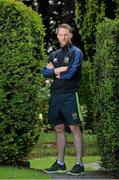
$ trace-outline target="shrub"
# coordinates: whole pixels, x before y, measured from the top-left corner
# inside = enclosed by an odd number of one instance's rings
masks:
[[[96,27],[98,23],[102,22],[104,17],[107,17],[111,19],[115,19],[116,15],[117,16],[119,8],[119,4],[118,0],[116,1],[111,1],[113,0],[108,1],[102,0],[98,1],[92,0],[76,0],[75,11],[77,27],[79,28],[79,32],[81,35],[84,45],[85,52],[88,58],[86,59],[90,58],[92,61],[92,58],[95,53],[95,47],[96,43],[95,39]]]
[[[1,71],[0,78],[0,134],[0,161],[4,163],[9,163],[18,161],[26,158],[32,147],[37,140],[40,129],[38,129],[38,116],[40,104],[39,96],[38,96],[42,81],[40,73],[40,68],[42,64],[42,61],[45,57],[43,43],[44,33],[44,29],[41,17],[35,12],[30,8],[26,7],[22,2],[15,2],[15,0],[0,0],[0,20],[1,24],[0,29],[0,67]]]
[[[104,23],[99,24],[97,28],[96,39],[97,44],[96,47],[96,54],[94,58],[95,62],[95,97],[94,106],[95,108],[96,126],[98,138],[99,151],[102,159],[102,166],[106,168],[109,171],[118,173],[119,167],[119,112],[119,101],[118,103],[119,97],[119,58],[118,54],[119,50],[119,20],[113,20],[105,19]]]
[[[92,101],[93,103],[92,84],[93,86],[92,80],[93,68],[91,67],[93,67],[91,62],[87,61],[83,61],[82,66],[82,73],[81,73],[82,75],[80,89],[79,88],[80,100],[81,104],[86,106],[87,110],[86,115],[84,118],[85,124],[85,129],[93,129],[92,127],[93,121],[92,117],[93,113],[93,109],[92,105],[93,107]]]
[[[80,33],[84,43],[84,47],[87,58],[85,59],[90,59],[92,62],[92,56],[94,55],[95,51],[95,38],[96,26],[103,18],[105,14],[104,10],[105,10],[103,1],[99,2],[94,0],[76,0],[76,9],[75,13],[76,15],[76,22],[79,29],[79,33]]]

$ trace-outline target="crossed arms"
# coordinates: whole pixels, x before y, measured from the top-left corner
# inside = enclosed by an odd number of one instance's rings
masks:
[[[56,77],[54,78],[65,79],[71,79],[72,77],[78,69],[78,68],[81,64],[82,60],[81,53],[76,47],[74,54],[74,58],[72,63],[68,66],[64,66],[56,68],[55,68],[51,62],[50,61],[47,65],[46,64],[43,68],[42,72],[44,76],[44,77],[48,78],[52,78]]]
[[[46,66],[46,68],[50,70],[50,69],[54,69],[54,73],[56,78],[60,78],[60,73],[63,72],[67,71],[68,67],[69,66],[64,66],[56,68],[55,69],[53,65],[50,61]]]

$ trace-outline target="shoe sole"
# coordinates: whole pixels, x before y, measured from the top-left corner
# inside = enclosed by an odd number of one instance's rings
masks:
[[[44,172],[49,174],[58,173],[66,173],[66,170],[63,170],[51,171],[44,170]]]
[[[85,172],[75,173],[67,172],[67,174],[76,176],[81,175],[85,175]]]

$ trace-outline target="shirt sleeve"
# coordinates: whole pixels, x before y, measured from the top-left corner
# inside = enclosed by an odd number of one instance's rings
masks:
[[[67,71],[60,73],[60,79],[71,79],[73,75],[74,75],[78,68],[81,64],[82,62],[83,54],[81,50],[77,48],[75,48],[74,51],[74,59],[71,65],[70,64],[67,70]]]
[[[55,77],[54,68],[47,68],[46,65],[42,68],[42,73],[45,78],[51,78]],[[49,56],[48,60],[48,64],[50,62],[52,62],[52,52]]]

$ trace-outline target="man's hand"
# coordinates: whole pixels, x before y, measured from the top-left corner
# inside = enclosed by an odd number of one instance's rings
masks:
[[[50,61],[46,66],[46,68],[50,69],[54,68],[54,66]]]
[[[55,76],[57,77],[56,78],[60,79],[60,74],[59,74]]]
[[[56,77],[56,78],[60,78],[60,74],[61,72],[65,72],[68,68],[68,66],[64,66],[56,68],[55,69],[54,66],[50,61],[46,66],[46,68],[50,69],[54,68],[54,73],[55,71]]]
[[[68,66],[63,67],[55,68],[54,71],[56,75],[60,74],[61,72],[65,72],[68,68]]]

